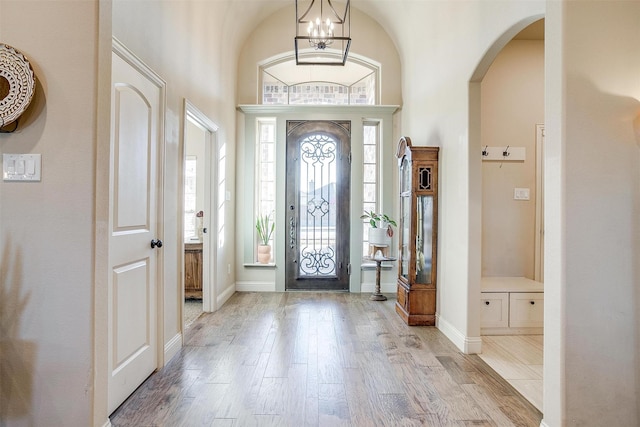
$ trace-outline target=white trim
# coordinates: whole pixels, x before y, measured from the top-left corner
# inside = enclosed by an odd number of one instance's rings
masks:
[[[372,113],[377,115],[388,114],[393,114],[399,109],[398,105],[329,105],[250,105],[245,104],[238,105],[237,109],[246,114],[296,114],[300,116],[311,113],[331,113],[332,115],[351,114],[364,114],[368,117],[372,117]]]
[[[181,350],[183,341],[183,337],[182,333],[178,333],[168,341],[164,346],[164,357],[165,363],[169,361]]]
[[[380,289],[381,293],[392,294],[396,294],[397,290],[397,282],[381,282]],[[361,282],[361,288],[360,293],[372,293],[375,289],[375,282]]]
[[[235,287],[236,292],[275,292],[275,282],[263,282],[247,281],[242,282],[236,282]]]
[[[543,281],[544,260],[543,256],[544,228],[544,182],[543,178],[544,172],[544,124],[536,124],[536,186],[535,209],[535,230],[534,243],[535,247],[534,252],[534,279],[539,282]]]
[[[108,420],[101,426],[104,427],[112,427],[112,425],[110,421],[110,419],[106,419]]]
[[[550,426],[546,423],[544,419],[542,419],[540,425],[540,427],[552,427]]]
[[[234,283],[217,296],[217,307],[218,309],[223,306],[226,301],[236,292],[236,287],[235,283]]]
[[[482,342],[481,337],[468,337],[466,336],[450,323],[442,318],[437,312],[436,315],[436,327],[457,347],[466,354],[476,354],[481,353]]]

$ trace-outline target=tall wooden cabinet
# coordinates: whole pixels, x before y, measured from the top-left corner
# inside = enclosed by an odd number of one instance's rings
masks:
[[[399,257],[396,311],[408,325],[435,325],[436,289],[438,194],[438,165],[439,147],[412,146],[410,137],[402,137],[399,142],[396,155],[398,159],[400,186],[400,216],[398,224],[399,236]]]

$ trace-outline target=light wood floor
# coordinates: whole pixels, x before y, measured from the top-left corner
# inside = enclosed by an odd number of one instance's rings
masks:
[[[186,333],[184,348],[166,367],[150,377],[111,417],[112,426],[333,426],[539,426],[542,414],[492,370],[478,356],[461,354],[446,337],[433,327],[408,327],[394,312],[394,299],[384,302],[369,301],[367,294],[301,293],[236,293],[217,313],[206,313],[197,319]]]
[[[520,336],[482,336],[482,353],[480,357],[538,409],[542,412],[543,382],[543,335],[524,335]]]

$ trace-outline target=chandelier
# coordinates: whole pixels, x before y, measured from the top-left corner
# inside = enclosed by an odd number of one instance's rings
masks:
[[[351,41],[350,34],[350,0],[346,0],[343,12],[339,5],[334,6],[331,0],[296,0],[296,24],[295,53],[297,65],[345,65]],[[301,51],[308,47],[314,50]]]

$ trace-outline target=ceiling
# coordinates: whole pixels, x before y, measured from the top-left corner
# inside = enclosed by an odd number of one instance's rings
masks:
[[[282,61],[273,65],[266,66],[265,70],[269,72],[274,77],[288,85],[293,85],[298,83],[320,81],[334,82],[348,86],[360,80],[370,74],[373,70],[354,61],[348,60],[345,66],[326,66],[304,65],[296,65],[294,57],[289,60]],[[540,19],[522,30],[512,39],[517,40],[544,40],[544,33],[545,23],[544,19]]]

